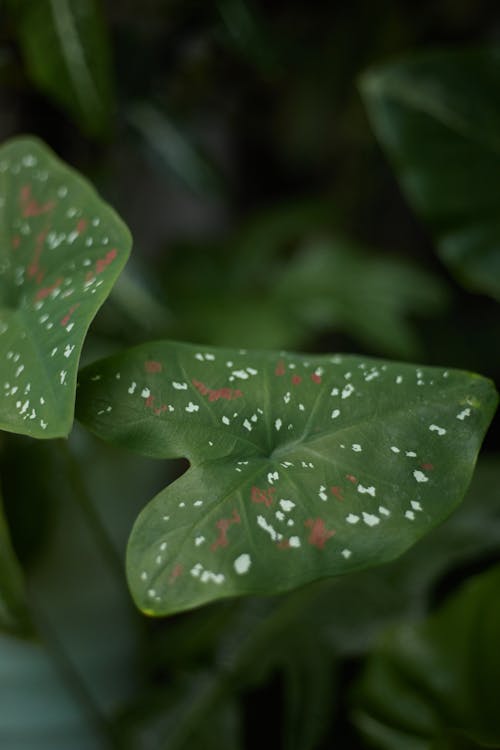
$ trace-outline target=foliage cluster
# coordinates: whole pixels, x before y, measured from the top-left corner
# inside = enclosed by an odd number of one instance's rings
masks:
[[[296,2],[270,9],[238,0],[218,0],[212,7],[172,0],[99,4],[97,0],[9,0],[0,7],[0,137],[0,453],[0,745],[9,749],[242,750],[263,741],[290,750],[369,746],[386,750],[458,750],[500,746],[498,683],[500,476],[498,419],[481,445],[496,410],[499,376],[500,227],[497,205],[500,158],[500,52],[488,3],[422,4],[418,18],[401,4],[354,3],[350,10]],[[123,215],[134,236],[133,254],[130,231],[90,183]]]

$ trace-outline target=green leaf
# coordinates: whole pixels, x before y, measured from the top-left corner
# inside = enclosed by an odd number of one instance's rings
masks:
[[[500,186],[500,47],[479,50],[435,52],[423,54],[367,72],[361,80],[361,89],[377,136],[391,159],[406,195],[417,212],[428,224],[435,237],[441,258],[457,276],[473,288],[500,299],[500,222],[498,218],[497,197]]]
[[[26,605],[24,581],[21,570],[10,541],[9,531],[4,516],[1,501],[0,503],[0,631],[5,631],[20,634],[26,633],[29,629],[29,617]]]
[[[77,412],[79,419],[99,436],[156,458],[187,456],[191,465],[187,472],[158,495],[137,520],[128,548],[128,575],[133,597],[146,613],[160,615],[186,609],[214,599],[243,594],[281,592],[313,580],[376,564],[396,557],[458,505],[470,480],[480,443],[498,399],[490,381],[468,373],[345,356],[310,356],[218,349],[206,350],[185,344],[158,342],[141,346],[88,367],[81,374]]]
[[[107,135],[110,130],[113,111],[113,91],[109,45],[99,0],[24,0],[20,3],[12,3],[14,17],[17,24],[19,39],[29,74],[37,85],[65,109],[84,132],[93,136]]]
[[[305,330],[330,330],[334,328],[347,332],[366,347],[392,356],[411,357],[419,353],[421,347],[410,319],[410,314],[429,315],[443,308],[447,297],[445,286],[429,273],[398,259],[370,252],[343,238],[326,238],[306,245],[292,261],[277,284],[275,295],[284,319],[296,318],[303,324]]]
[[[89,184],[55,157],[41,142],[21,137],[0,147],[0,356],[2,379],[0,387],[0,428],[41,438],[66,436],[72,426],[78,361],[86,333],[91,321],[108,294],[130,251],[131,239],[127,229],[114,212],[96,194]]]
[[[37,633],[37,641],[31,641],[0,635],[0,747],[13,750],[103,750],[112,747],[129,748],[125,737],[113,744],[110,740],[119,729],[116,717],[142,689],[142,680],[138,673],[140,644],[136,613],[130,602],[123,575],[121,581],[108,563],[108,550],[99,544],[100,536],[96,534],[95,515],[120,517],[128,503],[127,490],[116,493],[111,489],[94,504],[94,517],[88,512],[93,500],[83,501],[81,483],[75,478],[75,467],[68,463],[67,448],[79,434],[75,430],[68,441],[30,441],[33,452],[39,451],[45,460],[45,467],[34,461],[30,469],[33,489],[39,487],[41,480],[48,477],[52,490],[51,532],[42,549],[25,571],[29,603]],[[81,470],[92,485],[100,478],[95,475],[95,466],[92,461],[82,463]],[[122,552],[126,539],[118,524],[116,546]],[[40,498],[34,490],[31,500],[38,502]],[[137,469],[138,460],[131,463]],[[5,486],[6,506],[8,490]]]
[[[127,116],[131,125],[141,138],[147,150],[151,152],[152,160],[156,168],[162,167],[170,174],[176,175],[180,182],[195,194],[214,196],[223,193],[223,182],[221,177],[214,166],[189,134],[186,127],[179,126],[169,114],[158,106],[147,102],[139,102],[129,107]]]
[[[361,684],[356,712],[358,726],[377,748],[388,749],[403,747],[425,750],[431,746],[437,748],[498,747],[500,742],[500,721],[498,715],[498,676],[500,672],[500,652],[498,648],[498,634],[500,626],[500,607],[498,593],[500,582],[500,566],[496,566],[487,572],[471,580],[433,616],[419,625],[405,625],[389,632],[371,658]],[[460,741],[460,735],[470,736],[471,742]]]
[[[185,244],[170,249],[164,270],[166,294],[173,316],[168,336],[174,339],[204,341],[217,345],[268,348],[292,348],[310,345],[312,337],[333,331],[342,331],[358,341],[372,354],[417,359],[422,349],[412,318],[436,313],[444,308],[448,299],[447,287],[432,274],[398,258],[389,256],[346,239],[332,227],[332,216],[325,216],[325,205],[317,202],[291,204],[259,216],[242,231],[217,245]]]

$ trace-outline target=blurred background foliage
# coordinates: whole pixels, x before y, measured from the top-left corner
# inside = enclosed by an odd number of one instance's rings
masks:
[[[94,324],[83,354],[87,361],[134,343],[161,337],[235,346],[322,351],[350,351],[476,370],[500,382],[499,307],[492,298],[463,289],[441,265],[430,236],[413,214],[373,134],[356,83],[366,68],[419,50],[500,43],[500,12],[494,0],[332,3],[171,0],[3,0],[0,4],[0,139],[27,132],[45,139],[60,156],[85,174],[120,213],[135,236],[133,259]],[[147,498],[184,470],[183,462],[153,462],[104,446],[76,427],[67,446],[0,435],[0,474],[11,537],[27,581],[27,601],[9,603],[19,614],[18,632],[38,633],[25,639],[9,634],[15,626],[0,615],[0,746],[10,749],[91,750],[95,748],[245,750],[262,742],[286,750],[373,747],[401,749],[500,747],[498,715],[489,702],[479,708],[469,696],[471,675],[463,660],[479,658],[473,680],[497,696],[498,672],[485,656],[497,634],[474,621],[471,608],[498,625],[498,605],[490,610],[500,538],[500,432],[496,420],[463,508],[399,561],[376,570],[317,584],[283,597],[227,602],[158,622],[147,622],[134,612],[125,589],[122,562],[130,525]],[[445,638],[457,617],[465,622],[452,645]],[[461,595],[463,582],[473,575],[480,581]],[[483,644],[468,657],[462,644]],[[2,551],[9,545],[7,531],[0,528]],[[17,569],[1,573],[14,579],[23,573]]]

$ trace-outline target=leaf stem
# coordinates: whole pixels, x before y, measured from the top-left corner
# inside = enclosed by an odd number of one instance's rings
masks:
[[[69,446],[68,440],[58,440],[60,451],[65,463],[67,475],[74,497],[81,510],[110,569],[122,588],[125,580],[123,562],[88,493],[79,462],[75,457]]]
[[[64,681],[68,686],[72,694],[83,708],[92,724],[103,738],[109,750],[124,750],[123,739],[116,727],[109,718],[105,716],[99,707],[71,659],[66,652],[55,630],[42,612],[39,604],[35,602],[36,596],[31,591],[30,602],[30,607],[40,638],[41,643],[45,645],[53,660],[56,667]]]

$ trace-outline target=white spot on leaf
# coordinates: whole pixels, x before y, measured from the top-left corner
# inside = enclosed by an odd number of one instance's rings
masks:
[[[249,570],[251,566],[251,560],[250,555],[246,553],[243,553],[237,557],[234,561],[233,565],[235,570],[237,574],[241,575],[246,574]]]
[[[431,432],[435,432],[440,436],[444,436],[442,435],[446,434],[446,429],[434,424],[429,425],[429,429]]]

